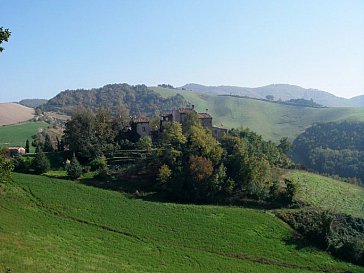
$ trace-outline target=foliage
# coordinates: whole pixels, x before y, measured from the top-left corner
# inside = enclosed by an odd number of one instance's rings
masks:
[[[74,154],[70,162],[66,167],[67,174],[71,179],[75,179],[79,178],[82,174],[82,167],[75,156]]]
[[[9,181],[11,178],[11,172],[13,171],[14,167],[14,166],[11,160],[6,158],[2,155],[0,153],[0,183],[3,183]]]
[[[50,163],[48,159],[42,151],[39,151],[33,159],[31,165],[32,168],[36,174],[41,174],[47,172],[50,168]]]
[[[161,144],[165,146],[170,145],[178,147],[178,148],[186,142],[186,138],[183,134],[182,131],[182,127],[180,123],[176,122],[170,122],[166,124],[164,129],[163,130],[161,138]]]
[[[99,157],[90,162],[90,166],[92,171],[96,171],[97,172],[97,176],[101,178],[105,178],[108,174],[109,171],[107,163],[107,160],[105,156],[100,156],[102,157]]]
[[[5,29],[2,27],[0,27],[0,51],[1,53],[4,49],[1,45],[4,42],[8,42],[9,37],[11,36],[11,31],[10,33],[9,29]]]
[[[160,168],[157,176],[157,180],[160,185],[164,185],[164,184],[168,183],[171,176],[171,171],[167,164],[163,164]]]
[[[312,98],[310,100],[306,100],[306,99],[301,98],[299,99],[291,99],[287,101],[286,101],[283,103],[293,104],[301,106],[310,107],[323,107],[323,106],[315,102],[314,102]]]
[[[95,110],[101,107],[103,108],[110,109],[115,117],[119,111],[119,106],[122,105],[126,107],[129,115],[136,116],[153,116],[158,115],[160,111],[166,111],[180,107],[186,106],[187,102],[181,95],[177,95],[170,98],[164,98],[144,85],[131,86],[127,84],[110,84],[102,87],[89,90],[85,90],[81,89],[77,90],[67,90],[60,93],[42,106],[45,111],[56,111],[70,114],[74,109],[80,105],[88,109]]]
[[[29,140],[27,138],[25,148],[25,152],[28,153],[30,152]]]
[[[150,136],[144,136],[142,137],[141,137],[137,143],[137,146],[139,149],[146,150],[149,152],[151,152],[153,145],[152,140]]]
[[[95,126],[95,116],[91,111],[83,109],[78,109],[73,115],[71,120],[66,123],[64,133],[65,144],[68,145],[70,152],[75,154],[81,158],[85,160],[99,156],[101,153],[100,147],[97,142],[98,140],[95,134],[96,129]]]
[[[324,248],[330,250],[335,255],[350,262],[352,262],[364,266],[364,219],[357,218],[347,215],[341,215],[322,210],[315,208],[300,209],[302,210],[280,212],[279,216],[307,238]]]
[[[341,123],[326,123],[316,124],[308,129],[294,140],[294,145],[293,156],[295,160],[300,162],[309,169],[317,171],[321,173],[335,174],[346,178],[355,177],[364,182],[364,145],[362,139],[364,132],[364,123],[352,122],[343,122]]]

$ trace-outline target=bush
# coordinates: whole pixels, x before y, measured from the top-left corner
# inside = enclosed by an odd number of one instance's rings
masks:
[[[364,266],[364,219],[356,218],[348,215],[336,214],[316,208],[306,208],[301,210],[281,212],[278,216],[307,238],[316,244],[329,251],[334,255],[340,258],[353,263]]]
[[[82,174],[82,168],[80,164],[75,156],[73,156],[71,160],[70,164],[67,165],[66,168],[67,173],[70,178],[75,179],[79,178]]]
[[[39,151],[33,159],[31,165],[32,168],[36,174],[41,174],[46,172],[49,171],[50,167],[50,163],[48,159],[42,151]]]
[[[109,170],[107,165],[107,161],[106,157],[102,156],[91,161],[90,166],[92,171],[96,171],[97,172],[97,176],[101,178],[105,178],[108,174]]]

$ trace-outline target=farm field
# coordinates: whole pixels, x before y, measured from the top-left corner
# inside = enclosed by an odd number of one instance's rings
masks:
[[[364,188],[343,182],[330,178],[303,171],[295,171],[290,171],[289,178],[291,179],[299,185],[299,189],[297,198],[309,204],[337,212],[342,213],[349,214],[356,217],[364,218]]]
[[[225,96],[220,96],[198,93],[190,91],[171,89],[156,87],[149,87],[164,97],[172,96],[178,93],[182,95],[189,101],[196,106],[197,111],[205,112],[207,108],[213,119],[213,123],[218,126],[224,125],[225,128],[234,128],[247,127],[261,135],[267,140],[278,142],[280,138],[286,136],[293,140],[308,127],[317,122],[323,122],[347,120],[357,120],[364,121],[364,109],[360,108],[314,108],[285,105],[252,99],[246,98],[240,98]]]
[[[306,245],[303,241],[298,242],[291,228],[269,212],[233,207],[184,205],[180,204],[153,202],[114,192],[86,186],[76,182],[22,174],[13,174],[13,179],[0,194],[0,272],[75,272],[339,272],[364,272],[364,269],[335,259],[326,253]]]
[[[44,122],[43,122],[28,122],[24,123],[4,126],[0,127],[0,147],[9,146],[24,146],[27,139],[31,142],[32,140],[31,136],[37,133],[40,128],[46,128],[50,125]],[[34,147],[30,146],[30,150],[34,152]]]
[[[31,108],[15,103],[0,103],[0,126],[18,123],[21,122],[27,121],[33,118],[34,110],[35,109]]]

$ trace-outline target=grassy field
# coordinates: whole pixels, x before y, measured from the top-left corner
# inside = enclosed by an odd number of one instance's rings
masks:
[[[357,217],[364,218],[364,188],[318,175],[303,171],[292,171],[288,176],[299,185],[299,189],[297,198],[307,203],[337,212],[349,214]]]
[[[13,174],[14,179],[0,194],[0,272],[41,272],[261,272],[364,272],[364,269],[335,259],[323,252],[297,241],[291,228],[268,212],[242,208],[186,205],[154,202],[138,199],[116,192],[112,192],[82,185],[75,182],[22,174]]]
[[[292,140],[309,126],[316,122],[322,122],[346,120],[359,120],[364,121],[364,109],[360,108],[313,108],[284,105],[262,101],[251,99],[201,94],[189,91],[151,87],[155,91],[165,97],[171,96],[178,93],[182,95],[189,101],[196,106],[197,110],[204,113],[206,108],[213,117],[213,123],[220,126],[222,123],[225,128],[231,128],[248,127],[260,134],[267,140],[278,141],[282,136],[287,136]]]
[[[28,138],[31,144],[32,139],[31,136],[37,133],[40,128],[47,128],[48,124],[44,122],[28,122],[20,124],[3,126],[0,127],[0,147],[9,146],[25,146],[26,141]],[[30,147],[33,152],[35,147]]]

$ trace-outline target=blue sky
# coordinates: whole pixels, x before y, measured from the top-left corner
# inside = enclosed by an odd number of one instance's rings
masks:
[[[3,44],[6,49],[0,55],[0,101],[17,101],[24,98],[50,98],[65,89],[90,88],[112,83],[121,83],[155,85],[167,82],[177,87],[192,82],[208,85],[233,85],[251,87],[261,86],[273,83],[288,83],[328,91],[339,96],[348,97],[364,94],[364,1],[305,0],[235,1],[192,0],[104,1],[46,0],[26,1],[0,0],[1,15],[0,26],[11,29],[12,35],[8,43]]]

